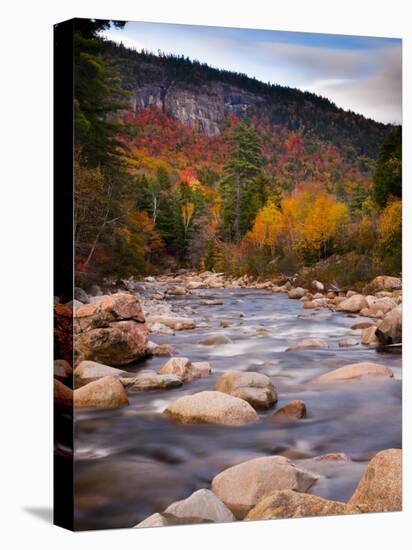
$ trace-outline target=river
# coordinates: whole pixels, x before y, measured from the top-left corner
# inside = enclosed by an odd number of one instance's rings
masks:
[[[177,310],[190,305],[196,322],[208,324],[192,330],[176,332],[174,336],[150,336],[155,343],[172,343],[176,349],[176,355],[188,357],[193,361],[210,361],[213,374],[175,389],[149,392],[129,392],[130,407],[101,411],[80,411],[75,414],[75,511],[76,530],[131,527],[154,512],[160,512],[171,503],[186,497],[199,488],[208,487],[213,477],[221,470],[254,457],[283,454],[297,461],[327,453],[343,452],[349,456],[350,461],[325,464],[320,471],[322,475],[309,492],[327,498],[344,501],[349,498],[361,477],[369,459],[379,450],[401,446],[401,355],[378,353],[374,350],[360,345],[344,348],[338,346],[339,340],[361,336],[349,327],[363,318],[329,311],[303,310],[301,301],[288,299],[286,295],[253,289],[211,289],[198,291],[188,296],[169,298]],[[283,424],[273,419],[273,409],[259,414],[260,423],[238,428],[209,425],[180,425],[163,416],[162,412],[170,402],[184,395],[212,389],[220,374],[230,370],[258,371],[270,377],[280,394],[277,408],[295,399],[303,400],[307,407],[307,419]],[[343,365],[361,361],[374,361],[390,367],[395,373],[395,380],[370,379],[315,387],[309,383],[315,377]],[[289,344],[310,337],[327,339],[328,349],[285,352]],[[168,359],[158,356],[128,367],[129,372],[159,369]],[[205,336],[227,335],[233,343],[215,346],[204,346],[199,343]],[[223,305],[209,306],[199,304],[200,298],[222,298]],[[220,326],[221,319],[232,323],[227,329]]]

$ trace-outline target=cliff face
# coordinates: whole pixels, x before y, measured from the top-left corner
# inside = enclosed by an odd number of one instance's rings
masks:
[[[155,107],[172,116],[187,126],[210,136],[220,134],[223,123],[229,113],[234,113],[238,115],[247,113],[251,108],[263,103],[265,99],[257,95],[232,85],[217,81],[204,83],[197,86],[188,84],[183,87],[173,81],[169,83],[163,79],[159,82],[137,84],[132,93],[131,108],[135,111],[151,106]]]

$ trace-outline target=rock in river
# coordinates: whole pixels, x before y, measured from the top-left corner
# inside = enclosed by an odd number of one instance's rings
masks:
[[[304,339],[299,342],[288,347],[285,351],[287,352],[300,350],[313,349],[325,349],[328,347],[326,342],[324,340],[318,339]]]
[[[182,357],[173,357],[160,369],[159,374],[167,374],[176,376],[182,380],[182,382],[189,382],[197,378],[201,378],[210,374],[211,372],[210,364],[206,362],[192,363],[188,358]]]
[[[94,381],[78,389],[73,392],[74,398],[74,404],[75,408],[114,408],[124,406],[129,404],[126,392],[121,382],[117,379],[111,376],[107,376],[96,381]]]
[[[235,521],[234,515],[212,491],[205,489],[200,489],[184,500],[175,502],[165,509],[165,514],[170,514],[181,519],[197,518],[209,522],[214,522],[218,523]]]
[[[347,505],[358,505],[366,511],[374,512],[397,511],[402,510],[402,451],[399,449],[390,449],[378,452],[369,463],[367,469]]]
[[[170,389],[180,387],[183,383],[181,379],[174,375],[158,374],[154,372],[144,372],[135,377],[120,378],[121,383],[126,387],[134,390],[143,391]]]
[[[288,298],[291,299],[298,299],[302,298],[305,294],[306,290],[301,287],[297,287],[292,289],[288,292]]]
[[[215,385],[214,389],[239,398],[243,399],[252,405],[256,409],[269,409],[277,400],[277,392],[269,377],[261,373],[253,372],[231,371],[224,374],[220,377]]]
[[[376,292],[388,290],[396,290],[402,288],[402,284],[401,279],[397,277],[387,276],[382,275],[376,277],[369,283],[364,287],[363,292],[365,294],[375,294]]]
[[[377,345],[378,341],[376,335],[376,331],[377,327],[374,325],[363,330],[361,336],[361,343],[364,345],[368,345],[372,346]]]
[[[196,327],[195,321],[193,319],[186,317],[159,316],[154,315],[147,316],[147,322],[150,326],[158,323],[176,331],[181,330],[190,330]]]
[[[387,345],[401,343],[402,341],[402,309],[400,305],[387,314],[377,328],[375,333],[378,340],[380,344]]]
[[[283,420],[287,420],[302,419],[306,417],[307,411],[306,406],[304,402],[300,400],[294,400],[279,409],[275,412],[273,416],[277,419]]]
[[[368,308],[368,303],[364,295],[356,294],[342,301],[337,305],[336,309],[343,312],[354,313],[360,312],[363,308]]]
[[[233,343],[231,339],[223,335],[218,335],[220,336],[211,336],[204,339],[200,342],[200,344],[209,346],[220,345],[228,344]]]
[[[116,366],[126,365],[146,355],[148,344],[148,331],[145,323],[145,319],[138,298],[129,294],[120,293],[101,297],[97,302],[77,308],[74,313],[74,345],[77,363],[86,359]]]
[[[365,376],[371,376],[385,378],[393,378],[394,375],[391,369],[381,364],[370,362],[361,362],[343,366],[320,376],[313,381],[316,383],[326,383],[344,381],[359,379]]]
[[[321,516],[346,514],[346,504],[341,502],[329,500],[313,495],[303,493],[299,493],[292,490],[281,490],[273,492],[259,501],[257,505],[251,509],[244,520],[257,520]]]
[[[211,489],[233,513],[238,519],[242,519],[261,499],[274,491],[287,489],[302,492],[308,491],[318,478],[313,474],[305,470],[297,468],[289,459],[281,456],[272,456],[253,459],[224,470],[213,479]]]
[[[80,362],[74,371],[75,375],[82,379],[97,379],[102,378],[106,376],[112,376],[117,378],[123,376],[128,375],[126,371],[112,367],[99,363],[92,361],[85,360]]]
[[[170,404],[164,412],[168,416],[182,423],[205,423],[218,424],[230,426],[239,426],[252,423],[258,421],[258,416],[256,412],[249,403],[241,399],[216,391],[204,391],[191,395],[183,396]]]

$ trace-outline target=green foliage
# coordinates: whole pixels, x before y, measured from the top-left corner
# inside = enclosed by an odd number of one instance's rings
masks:
[[[391,197],[401,198],[402,194],[402,132],[401,127],[397,127],[390,132],[382,145],[378,161],[377,160],[374,176],[374,193],[376,202],[381,206],[385,206]]]
[[[240,122],[233,131],[231,152],[230,157],[224,168],[225,177],[220,187],[222,198],[222,234],[225,240],[239,242],[241,237],[251,228],[255,217],[264,200],[264,180],[262,176],[263,157],[259,137],[253,127],[245,122]]]

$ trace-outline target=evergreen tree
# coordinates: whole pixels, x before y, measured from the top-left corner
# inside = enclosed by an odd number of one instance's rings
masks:
[[[351,211],[355,213],[358,212],[359,214],[362,210],[362,206],[365,200],[367,199],[368,195],[365,189],[364,184],[360,181],[358,181],[352,195],[352,199],[350,205]]]
[[[105,41],[100,38],[98,33],[109,26],[110,22],[84,19],[80,19],[75,21],[74,46],[75,57],[74,62],[74,81],[75,139],[82,152],[84,162],[93,167],[100,165],[104,167],[119,163],[119,148],[125,147],[117,138],[119,131],[119,126],[115,118],[115,113],[126,106],[125,98],[129,94],[120,86],[120,77],[116,64],[105,57]],[[117,27],[125,24],[117,21]]]
[[[382,145],[379,158],[377,162],[374,177],[374,193],[376,202],[381,206],[385,206],[391,196],[401,198],[402,194],[402,131],[400,126],[391,131]]]
[[[258,135],[252,126],[245,122],[240,122],[234,130],[231,155],[224,168],[225,176],[221,184],[222,204],[222,235],[225,240],[239,242],[241,238],[251,227],[257,212],[262,204],[256,189],[257,176],[261,175],[263,162],[260,140]]]

